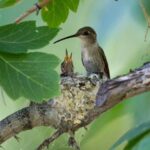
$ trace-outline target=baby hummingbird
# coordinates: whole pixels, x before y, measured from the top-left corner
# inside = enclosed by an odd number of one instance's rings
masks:
[[[68,52],[66,48],[66,54],[64,58],[64,60],[61,64],[61,76],[73,76],[74,72],[74,68],[72,58],[72,52],[69,57]]]
[[[56,43],[69,38],[79,37],[77,38],[81,39],[81,50],[82,62],[87,72],[87,74],[88,76],[92,74],[96,74],[101,78],[110,79],[110,75],[108,63],[104,52],[102,48],[99,45],[97,41],[97,35],[94,29],[90,27],[84,27],[80,29],[76,32],[76,33],[70,36],[68,36],[59,40],[53,43]]]

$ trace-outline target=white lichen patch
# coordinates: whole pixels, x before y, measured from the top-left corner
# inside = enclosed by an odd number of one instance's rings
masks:
[[[57,100],[57,107],[60,109],[58,110],[60,113],[60,118],[64,120],[66,122],[73,124],[80,124],[89,111],[90,110],[94,108],[95,102],[96,93],[97,93],[99,87],[99,83],[96,84],[98,85],[93,85],[90,81],[86,79],[82,80],[81,78],[71,78],[67,77],[63,79],[62,78],[61,89],[61,96],[55,99],[56,102]]]

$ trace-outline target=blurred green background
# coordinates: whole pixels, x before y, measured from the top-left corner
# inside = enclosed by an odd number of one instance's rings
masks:
[[[108,0],[81,0],[77,13],[73,13],[71,12],[66,22],[61,27],[62,29],[54,40],[58,39],[76,32],[80,27],[87,26],[92,26],[96,31],[98,35],[98,41],[105,52],[110,66],[111,78],[122,74],[128,73],[129,70],[140,66],[145,62],[150,60],[150,52],[149,48],[150,44],[150,36],[147,37],[147,43],[144,40],[147,24],[137,0],[122,0],[118,1]],[[82,150],[108,150],[115,141],[131,128],[150,120],[150,93],[149,92],[140,95],[123,102],[105,113],[88,126],[88,130],[80,129],[76,135]],[[53,129],[45,127],[39,127],[29,131],[27,131],[19,134],[20,140],[19,144],[13,137],[2,145],[7,150],[33,150],[47,137],[53,132]],[[38,50],[47,53],[52,53],[58,56],[62,61],[64,56],[66,47],[72,53],[76,72],[85,73],[85,71],[80,60],[80,41],[77,39],[70,39],[53,46],[52,41],[48,46]],[[0,10],[0,25],[3,25],[13,23],[15,19],[28,9],[37,0],[25,0],[12,7],[6,8]],[[30,104],[27,100],[21,98],[16,101],[12,101],[1,88],[0,93],[0,119],[2,119],[21,108]],[[50,145],[49,150],[70,150],[67,145],[68,135],[66,134]],[[36,20],[38,25],[44,24],[40,16],[33,14],[27,20]],[[148,150],[146,146],[141,146],[147,143],[149,136],[143,141],[141,141],[135,149],[141,150]],[[59,66],[56,70],[60,71]],[[118,148],[122,150],[122,147]]]

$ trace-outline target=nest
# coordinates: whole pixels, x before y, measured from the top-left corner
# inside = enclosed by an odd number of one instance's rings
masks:
[[[67,126],[73,126],[81,123],[82,119],[83,121],[85,117],[90,110],[94,108],[95,104],[95,100],[96,94],[98,90],[99,86],[99,82],[98,81],[96,85],[94,85],[86,78],[84,77],[62,77],[61,82],[61,96],[55,98],[55,108],[59,108],[56,110],[59,112],[59,116],[61,120],[67,124]]]

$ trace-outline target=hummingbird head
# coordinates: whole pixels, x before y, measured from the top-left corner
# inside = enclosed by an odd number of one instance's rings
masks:
[[[90,27],[82,27],[84,28],[80,28],[75,34],[65,37],[54,42],[55,43],[59,42],[63,40],[76,37],[80,38],[82,42],[87,43],[95,43],[96,41],[96,37],[97,37],[96,33],[94,29]]]

